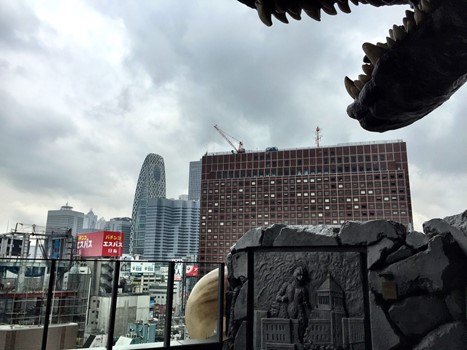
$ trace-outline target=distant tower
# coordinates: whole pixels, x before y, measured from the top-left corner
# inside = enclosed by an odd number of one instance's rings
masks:
[[[181,259],[189,256],[198,254],[200,207],[200,202],[192,200],[181,200],[157,198],[148,200],[145,236],[144,259],[155,260],[160,260]]]
[[[145,239],[146,215],[148,200],[155,198],[166,198],[166,185],[164,161],[160,155],[150,153],[145,159],[141,169],[135,193],[132,216],[130,239],[130,254],[137,254],[141,255],[144,253]]]
[[[320,146],[320,141],[322,137],[321,133],[320,135],[321,130],[319,126],[317,126],[315,132],[315,139],[316,147],[319,148]]]
[[[201,188],[201,173],[202,165],[201,161],[191,161],[189,165],[189,179],[188,200],[200,200]]]
[[[90,211],[88,213],[84,215],[83,228],[84,229],[96,229],[97,223],[97,217],[92,210],[91,208]]]
[[[74,211],[72,206],[67,205],[61,206],[60,210],[49,210],[47,216],[46,230],[46,234],[51,235],[59,233],[64,233],[70,229],[74,237],[78,233],[83,229],[84,217],[84,213],[80,212]]]

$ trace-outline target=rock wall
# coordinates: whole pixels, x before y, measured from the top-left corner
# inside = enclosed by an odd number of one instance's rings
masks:
[[[437,350],[442,349],[467,350],[467,211],[459,215],[427,221],[423,227],[424,232],[406,232],[404,225],[389,221],[348,222],[340,226],[296,226],[276,225],[263,229],[259,228],[247,232],[233,247],[227,263],[229,284],[227,313],[230,348],[245,349],[246,340],[247,290],[249,282],[254,284],[254,348],[326,349],[365,349],[364,343],[358,343],[359,329],[363,329],[364,305],[364,294],[368,296],[371,342],[373,350]],[[320,295],[343,296],[342,306],[324,305]],[[247,250],[254,253],[254,278],[249,280],[247,270]],[[268,330],[274,322],[288,330],[269,339]],[[289,309],[293,306],[300,311],[294,316],[278,315],[284,302]],[[282,295],[284,290],[294,291],[289,299],[303,300],[295,306]],[[353,329],[355,342],[352,346],[339,333],[347,336]],[[296,278],[298,265],[305,276],[303,280]],[[264,345],[277,338],[276,344]],[[361,271],[367,271],[363,277]]]

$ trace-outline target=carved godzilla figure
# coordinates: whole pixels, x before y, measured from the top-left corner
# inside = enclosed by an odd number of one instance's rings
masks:
[[[467,0],[350,0],[354,5],[367,4],[374,6],[410,5],[413,10],[406,10],[402,25],[394,25],[384,43],[371,44],[363,43],[364,58],[363,73],[356,80],[345,78],[345,87],[354,101],[347,109],[348,115],[359,121],[362,127],[368,130],[381,132],[406,126],[424,117],[445,102],[467,80]],[[262,22],[268,26],[272,25],[272,15],[283,23],[288,23],[287,15],[296,20],[300,20],[302,11],[315,20],[320,21],[321,11],[330,15],[337,14],[335,4],[343,13],[350,13],[349,0],[238,0],[256,9]]]

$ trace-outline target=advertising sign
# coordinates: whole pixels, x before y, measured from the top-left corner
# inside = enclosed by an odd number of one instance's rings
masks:
[[[180,281],[182,280],[183,264],[184,263],[177,263],[175,264],[174,281]]]
[[[123,244],[123,239],[124,237],[122,232],[102,231],[97,232],[77,234],[77,254],[82,257],[117,257],[122,256]]]
[[[130,273],[135,274],[154,274],[155,272],[155,263],[143,262],[138,262],[132,261],[130,264]]]
[[[186,271],[185,273],[186,277],[197,277],[198,275],[198,266],[196,265],[187,265],[186,267]]]

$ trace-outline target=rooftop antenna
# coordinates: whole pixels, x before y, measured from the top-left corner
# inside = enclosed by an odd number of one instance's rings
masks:
[[[316,127],[315,135],[315,139],[316,147],[319,148],[320,146],[320,140],[322,137],[322,135],[320,133],[321,130],[319,126]]]

